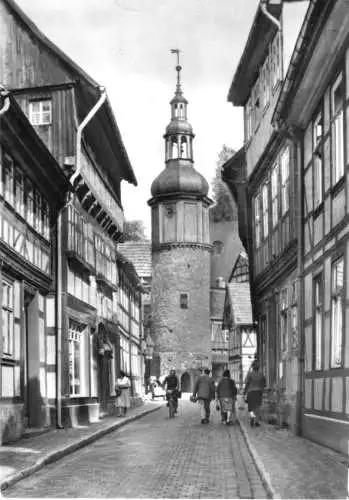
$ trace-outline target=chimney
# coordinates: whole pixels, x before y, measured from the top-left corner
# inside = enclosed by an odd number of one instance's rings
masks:
[[[219,288],[225,288],[225,282],[223,278],[224,277],[218,277],[216,280],[216,287]]]

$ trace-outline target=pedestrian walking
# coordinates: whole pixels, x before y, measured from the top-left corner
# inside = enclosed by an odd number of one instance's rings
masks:
[[[252,366],[252,371],[248,374],[245,385],[244,391],[244,395],[247,396],[248,409],[250,417],[250,423],[251,427],[256,426],[260,426],[260,409],[262,401],[263,391],[265,387],[266,383],[265,378],[263,374],[260,370],[258,362],[255,361]]]
[[[121,417],[122,416],[126,416],[127,410],[131,407],[130,400],[130,390],[131,384],[129,379],[126,375],[124,371],[120,370],[120,374],[116,381],[116,385],[115,389],[117,397],[116,398],[116,410],[117,416]]]
[[[222,423],[229,425],[236,422],[236,404],[237,390],[236,386],[235,381],[231,379],[230,371],[228,369],[223,372],[222,377],[218,384],[216,392],[217,398],[219,405],[221,413],[221,417]]]
[[[210,370],[206,368],[203,375],[200,375],[196,381],[194,388],[192,397],[194,400],[197,399],[201,407],[201,424],[209,423],[210,413],[210,406],[212,399],[214,399],[215,392],[214,381],[209,375],[210,374]]]

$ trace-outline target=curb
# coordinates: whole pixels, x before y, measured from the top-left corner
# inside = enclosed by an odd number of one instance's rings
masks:
[[[267,491],[267,492],[271,499],[277,500],[281,498],[280,494],[276,492],[272,485],[269,473],[267,472],[257,451],[249,438],[247,430],[245,426],[239,418],[237,418],[239,425],[249,450],[257,469],[260,476],[263,484]]]
[[[47,454],[39,459],[32,465],[27,467],[21,471],[17,472],[5,479],[0,484],[0,497],[2,492],[19,481],[33,474],[37,471],[45,466],[58,460],[67,455],[72,453],[85,446],[90,444],[100,438],[127,424],[137,420],[160,409],[163,406],[159,406],[155,408],[151,408],[132,416],[126,417],[126,419],[112,424],[108,427],[97,431],[90,435],[82,438],[66,446],[64,446],[52,452]]]

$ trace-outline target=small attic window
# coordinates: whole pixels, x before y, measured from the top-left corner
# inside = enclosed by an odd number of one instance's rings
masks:
[[[180,308],[183,309],[188,309],[188,294],[184,293],[182,294],[180,294]]]
[[[50,125],[52,122],[52,102],[48,98],[44,100],[37,100],[29,102],[29,119],[30,123],[34,126]]]

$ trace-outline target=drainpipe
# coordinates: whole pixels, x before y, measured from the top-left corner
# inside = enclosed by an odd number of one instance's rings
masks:
[[[266,17],[277,26],[278,30],[281,30],[281,25],[279,21],[273,16],[270,13],[267,9],[267,0],[261,0],[260,6],[261,10]]]
[[[73,185],[75,180],[80,173],[81,167],[81,151],[82,147],[81,143],[82,135],[83,130],[89,122],[97,112],[104,102],[107,96],[105,87],[98,87],[101,93],[100,98],[81,123],[78,127],[77,131],[76,142],[76,159],[75,163],[76,169],[74,173],[70,179],[71,184]]]
[[[0,116],[7,112],[10,106],[10,101],[9,92],[1,86],[0,87],[0,94],[4,99],[4,104],[2,108],[0,110]]]
[[[62,282],[63,277],[62,272],[62,226],[62,221],[64,206],[59,211],[57,219],[57,229],[56,242],[57,246],[56,251],[57,258],[56,273],[56,326],[57,330],[56,343],[56,368],[57,372],[56,377],[56,407],[57,417],[56,426],[59,430],[63,428],[62,421],[62,348],[63,326],[63,299],[62,295],[63,291]]]

